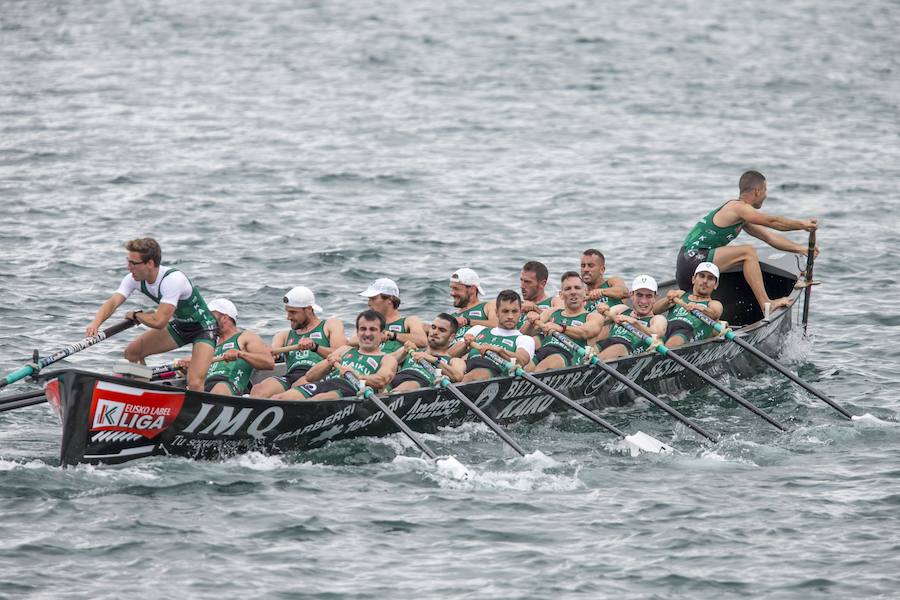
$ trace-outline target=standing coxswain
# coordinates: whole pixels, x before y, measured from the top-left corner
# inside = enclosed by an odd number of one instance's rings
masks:
[[[135,290],[139,290],[160,306],[155,312],[129,311],[125,317],[151,329],[128,344],[123,354],[130,362],[143,362],[147,356],[167,352],[192,343],[191,366],[187,373],[187,385],[190,390],[202,391],[207,372],[213,358],[217,327],[216,320],[208,308],[197,287],[178,269],[161,266],[161,248],[154,238],[142,238],[129,241],[125,246],[128,251],[127,262],[129,274],[124,277],[118,289],[101,306],[85,331],[88,336],[97,335],[99,328]]]
[[[702,262],[713,262],[721,271],[740,264],[745,279],[750,287],[762,311],[767,303],[774,309],[790,306],[792,300],[788,297],[770,300],[765,289],[759,260],[755,247],[748,245],[727,246],[742,230],[779,250],[807,255],[808,247],[793,242],[771,230],[785,231],[804,230],[812,232],[817,229],[816,219],[812,218],[802,221],[764,213],[759,210],[767,196],[767,181],[761,173],[752,170],[743,173],[739,180],[739,198],[728,201],[703,217],[688,233],[677,256],[676,269],[676,282],[681,290],[690,289],[692,277],[697,265]]]

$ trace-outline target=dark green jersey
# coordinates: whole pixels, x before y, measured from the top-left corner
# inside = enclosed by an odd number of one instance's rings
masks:
[[[641,348],[645,345],[642,339],[621,325],[613,324],[609,334],[609,338],[620,338],[629,342],[636,350]],[[643,317],[638,317],[633,314],[633,310],[629,308],[619,314],[626,316],[632,316],[645,325],[649,326],[654,316],[653,314]]]
[[[405,322],[406,318],[403,317],[386,325],[385,330],[397,333],[408,333]],[[382,342],[380,346],[381,351],[387,353],[391,353],[405,345],[400,340],[389,340],[388,341]]]
[[[452,313],[453,317],[463,316],[468,318],[471,320],[487,320],[486,309],[487,302],[483,302],[465,310]],[[471,327],[471,325],[463,325],[457,330],[455,341],[462,340],[465,334]]]
[[[350,348],[341,359],[341,365],[348,366],[355,370],[358,373],[365,376],[374,374],[380,369],[384,354],[372,355],[363,353],[357,348]],[[329,374],[326,379],[332,379],[340,376],[339,369],[333,369]]]
[[[286,371],[288,374],[297,369],[308,369],[323,360],[322,356],[319,353],[312,350],[294,350],[287,353],[285,357]],[[325,320],[321,320],[317,326],[307,332],[300,333],[294,330],[290,331],[285,341],[285,346],[289,346],[296,345],[302,339],[307,338],[321,346],[326,348],[330,347],[330,341],[325,330]]]
[[[563,309],[558,309],[552,313],[549,321],[560,325],[564,325],[568,328],[584,326],[590,313],[588,312],[583,312],[575,316],[567,316],[563,315]],[[541,347],[552,345],[566,347],[553,336],[545,336],[541,335]],[[573,342],[582,347],[586,347],[587,340],[583,340],[572,338]]]
[[[680,321],[685,323],[691,327],[693,331],[693,336],[687,341],[697,341],[711,337],[715,329],[697,317],[685,308],[676,304],[667,312],[666,317],[668,321]],[[711,300],[701,301],[695,301],[687,300],[703,306],[709,306]]]
[[[433,370],[421,365],[418,361],[414,360],[408,354],[398,370],[398,375],[404,372],[414,372],[429,382],[429,386],[434,386],[436,383],[436,378]],[[435,356],[448,362],[452,359],[449,355],[439,355],[435,355]],[[434,369],[439,369],[435,364]]]
[[[204,329],[217,330],[217,322],[202,297],[198,288],[185,276],[191,286],[191,295],[184,299],[178,300],[172,320],[181,323],[199,323]],[[162,294],[155,295],[149,290],[145,281],[141,281],[140,286],[141,292],[158,304],[162,299]],[[170,275],[180,271],[174,268],[168,268],[161,278],[157,290],[161,287],[163,280]]]
[[[515,355],[518,348],[517,342],[520,337],[527,338],[517,330],[502,330],[498,328],[491,329],[491,328],[484,327],[475,335],[474,342],[479,344],[496,346],[504,348]],[[481,354],[475,349],[471,349],[467,355],[467,359]]]
[[[713,223],[714,216],[726,205],[723,205],[713,210],[700,220],[689,232],[683,243],[683,248],[688,250],[703,249],[713,249],[724,246],[737,237],[744,225],[744,220],[727,227],[719,227]]]
[[[224,361],[214,362],[208,370],[206,380],[225,381],[229,382],[235,392],[239,393],[246,389],[254,368],[243,358],[233,361]],[[221,342],[215,347],[214,358],[221,357],[227,350],[240,350],[239,343],[239,338],[243,331],[239,332]]]
[[[585,300],[585,309],[589,312],[594,312],[598,304],[604,303],[611,308],[624,302],[620,299],[608,297],[605,294],[596,300]],[[601,290],[608,289],[611,287],[608,280],[596,288]]]

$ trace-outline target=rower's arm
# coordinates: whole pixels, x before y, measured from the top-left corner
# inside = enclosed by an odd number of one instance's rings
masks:
[[[440,361],[437,366],[448,378],[453,383],[461,381],[465,373],[466,363],[460,358],[451,358],[449,362]]]
[[[797,220],[777,215],[773,215],[766,213],[754,208],[748,204],[742,202],[734,203],[728,207],[735,215],[749,225],[756,225],[780,231],[791,231],[802,230],[813,231],[817,229],[815,219],[811,219],[804,221]]]
[[[130,311],[128,314],[131,319],[152,329],[164,329],[169,322],[175,311],[176,306],[166,303],[161,303],[155,312]]]
[[[244,331],[239,339],[239,342],[245,342],[244,349],[238,351],[238,358],[242,358],[254,368],[261,370],[270,370],[274,369],[274,358],[271,353],[271,349],[262,340],[259,335],[254,332],[248,331]]]
[[[369,376],[357,372],[359,379],[365,379],[367,385],[378,392],[383,390],[393,378],[396,373],[398,362],[389,354],[382,357],[381,365],[377,372]]]
[[[318,354],[323,357],[330,355],[334,350],[343,346],[349,345],[344,329],[343,320],[336,318],[331,318],[326,320],[324,328],[328,338],[328,345],[319,345]]]
[[[312,366],[308,371],[304,377],[308,381],[317,381],[322,379],[328,375],[336,365],[340,363],[340,359],[347,350],[349,350],[349,346],[344,345],[331,353],[328,357]]]
[[[651,319],[650,326],[646,328],[644,328],[646,333],[657,336],[660,341],[664,338],[667,329],[668,321],[663,315],[656,315]],[[639,326],[643,327],[642,323],[638,322]]]
[[[485,313],[486,319],[480,320],[470,319],[471,326],[480,325],[488,329],[498,326],[495,304],[490,302],[485,305]]]
[[[718,320],[721,318],[723,311],[723,306],[720,301],[715,300],[711,300],[708,306],[698,306],[699,310],[707,315],[713,319]]]
[[[563,334],[575,340],[589,340],[595,338],[602,332],[603,328],[606,324],[606,318],[598,313],[591,313],[587,318],[585,324],[581,326],[568,326]]]
[[[425,332],[424,326],[420,318],[416,316],[411,316],[406,318],[405,323],[409,331],[397,333],[396,339],[398,342],[405,343],[411,341],[419,348],[427,347],[427,336]]]
[[[789,239],[767,228],[749,224],[743,228],[748,234],[779,250],[794,253],[802,253],[807,247],[793,242]]]
[[[684,296],[686,292],[679,290],[670,290],[665,297],[660,298],[653,306],[652,310],[654,314],[664,314],[670,309],[675,306],[674,298],[680,298]]]
[[[85,330],[86,335],[90,337],[98,334],[99,326],[107,320],[126,299],[121,293],[116,292],[105,301],[97,311],[94,318]]]
[[[285,330],[277,332],[273,337],[272,342],[272,348],[279,348],[284,347],[289,333],[289,331]]]
[[[542,312],[537,320],[537,324],[528,319],[520,330],[524,334],[530,336],[536,335],[541,332],[540,325],[547,322],[554,311],[551,307]]]
[[[627,297],[629,293],[626,283],[621,277],[612,277],[607,280],[609,284],[609,288],[603,290],[603,294],[608,297],[618,299],[620,300]]]

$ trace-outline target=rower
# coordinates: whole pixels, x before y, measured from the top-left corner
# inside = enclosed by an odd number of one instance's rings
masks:
[[[752,245],[727,246],[743,230],[779,250],[806,255],[809,247],[798,244],[772,231],[817,230],[816,218],[801,221],[764,213],[759,210],[767,196],[767,185],[765,177],[757,171],[750,170],[742,174],[739,181],[739,198],[728,201],[705,216],[691,229],[678,253],[676,267],[676,282],[681,290],[690,289],[692,276],[698,263],[712,262],[723,271],[739,265],[762,311],[768,302],[772,309],[790,306],[793,301],[787,296],[773,300],[769,298],[765,289],[757,252]]]
[[[564,303],[564,308],[548,308],[539,316],[532,312],[529,316],[529,321],[521,331],[529,336],[540,331],[540,346],[535,352],[530,364],[526,367],[526,371],[541,371],[569,367],[578,363],[579,357],[573,356],[573,351],[567,348],[551,334],[555,332],[567,335],[581,348],[585,348],[590,340],[600,334],[604,326],[604,317],[596,312],[588,312],[584,307],[586,286],[577,271],[568,271],[561,277],[560,295]]]
[[[381,350],[392,355],[399,362],[403,360],[405,352],[404,346],[406,342],[412,342],[415,347],[424,347],[428,341],[422,321],[418,316],[412,316],[402,317],[398,310],[401,302],[399,289],[396,283],[388,278],[379,278],[371,284],[359,295],[368,298],[368,307],[382,314],[385,318],[386,324],[381,345]],[[347,344],[356,348],[359,344],[357,338],[353,336]]]
[[[405,342],[405,352],[413,351],[411,355],[407,355],[400,365],[398,373],[391,382],[391,392],[405,392],[436,385],[435,375],[431,370],[420,365],[418,361],[427,361],[437,368],[453,383],[459,382],[465,373],[465,362],[460,358],[450,357],[449,352],[451,343],[453,343],[458,326],[456,319],[447,313],[441,313],[432,320],[427,338],[427,348],[419,352],[412,341]]]
[[[630,295],[633,308],[620,304],[610,309],[604,305],[598,305],[597,310],[607,315],[606,320],[610,322],[607,337],[598,344],[601,359],[605,361],[638,353],[646,350],[641,339],[622,326],[623,323],[629,323],[647,334],[662,338],[666,331],[666,319],[661,315],[654,315],[653,309],[657,296],[658,285],[654,278],[648,275],[639,275],[632,283]]]
[[[623,303],[623,299],[627,297],[629,292],[625,282],[622,278],[616,276],[607,278],[605,276],[606,269],[605,258],[602,252],[592,247],[583,252],[581,260],[581,276],[587,287],[586,294],[585,309],[590,312],[594,311],[599,304],[605,304],[609,307],[613,307]]]
[[[539,316],[543,311],[551,306],[553,297],[547,295],[545,289],[549,276],[548,268],[542,263],[537,261],[528,261],[522,268],[520,275],[520,287],[522,299],[522,313],[518,325],[520,329],[526,324],[527,315],[532,312]]]
[[[323,320],[316,314],[322,312],[322,308],[315,302],[314,293],[307,286],[296,286],[287,292],[282,300],[291,329],[278,332],[273,339],[273,348],[298,345],[297,349],[287,352],[285,356],[285,375],[266,378],[252,387],[251,397],[268,398],[291,389],[297,382],[306,383],[302,379],[311,367],[324,360],[334,349],[344,345],[346,341],[342,319],[334,317]]]
[[[460,268],[450,276],[450,294],[453,300],[453,306],[458,310],[452,314],[457,320],[459,327],[456,336],[457,341],[461,340],[467,331],[474,325],[478,325],[486,327],[494,327],[497,323],[494,304],[480,300],[479,295],[484,294],[478,274],[474,270],[467,268]]]
[[[534,354],[534,339],[522,333],[516,328],[521,312],[521,299],[515,290],[502,290],[496,299],[495,304],[498,326],[491,328],[477,325],[468,330],[465,336],[450,349],[450,355],[456,357],[467,354],[464,382],[505,375],[497,364],[482,355],[489,350],[492,350],[508,360],[516,362],[519,366],[524,367],[529,364]]]
[[[254,369],[269,370],[274,369],[274,359],[270,349],[255,332],[238,329],[236,323],[238,312],[234,304],[225,298],[216,298],[207,305],[218,323],[217,343],[213,357],[218,360],[212,364],[208,371],[204,387],[205,391],[222,395],[242,395],[248,390],[251,377]],[[179,361],[181,368],[189,369],[190,358]]]
[[[313,366],[306,374],[306,383],[296,385],[286,392],[276,395],[273,399],[286,400],[324,400],[357,396],[358,390],[342,376],[348,372],[352,372],[369,387],[378,392],[382,391],[392,379],[397,369],[397,362],[392,356],[381,351],[380,346],[386,323],[383,315],[371,309],[367,309],[358,315],[356,321],[356,335],[360,346],[356,348],[345,345],[337,349],[324,360]]]
[[[724,308],[720,302],[711,298],[711,293],[718,287],[719,268],[712,262],[703,262],[698,265],[692,278],[692,292],[686,297],[687,305],[681,306],[676,304],[675,299],[684,297],[687,292],[682,290],[670,290],[665,298],[658,300],[654,306],[654,312],[658,314],[666,311],[667,327],[665,335],[665,346],[671,348],[680,346],[688,342],[697,341],[711,337],[714,331],[713,327],[694,315],[691,311],[698,309],[716,321],[721,317]]]
[[[99,328],[134,291],[139,290],[160,306],[155,312],[127,311],[126,318],[151,329],[130,342],[123,353],[130,362],[143,362],[147,356],[167,352],[188,344],[192,344],[191,367],[187,373],[187,389],[203,391],[206,374],[213,358],[217,325],[198,289],[179,269],[161,266],[161,247],[154,238],[141,238],[126,242],[128,273],[122,280],[117,290],[100,307],[85,331],[87,336],[96,336]]]

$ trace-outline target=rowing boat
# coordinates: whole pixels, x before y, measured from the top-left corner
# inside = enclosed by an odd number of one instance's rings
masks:
[[[385,436],[398,430],[370,400],[359,398],[319,401],[283,401],[216,395],[77,369],[68,368],[41,375],[50,378],[46,388],[48,400],[62,420],[61,464],[98,463],[116,464],[157,454],[212,459],[253,451],[272,453],[304,451],[333,441],[364,436]],[[778,310],[767,319],[760,312],[740,271],[723,272],[716,297],[724,303],[724,317],[738,336],[772,357],[778,354],[792,326],[791,310]],[[565,407],[524,379],[507,376],[457,386],[496,422],[534,421]],[[438,387],[382,397],[385,403],[416,432],[433,432],[442,427],[455,427],[474,418],[450,392]],[[594,411],[634,402],[634,392],[590,364],[534,374],[537,378]],[[646,389],[660,395],[674,396],[705,386],[700,378],[657,353],[645,352],[608,363]],[[750,376],[763,367],[738,346],[718,337],[683,345],[677,354],[711,375]],[[769,297],[800,296],[793,287],[801,272],[798,256],[775,252],[760,257]],[[660,294],[674,286],[672,281],[662,284]]]

